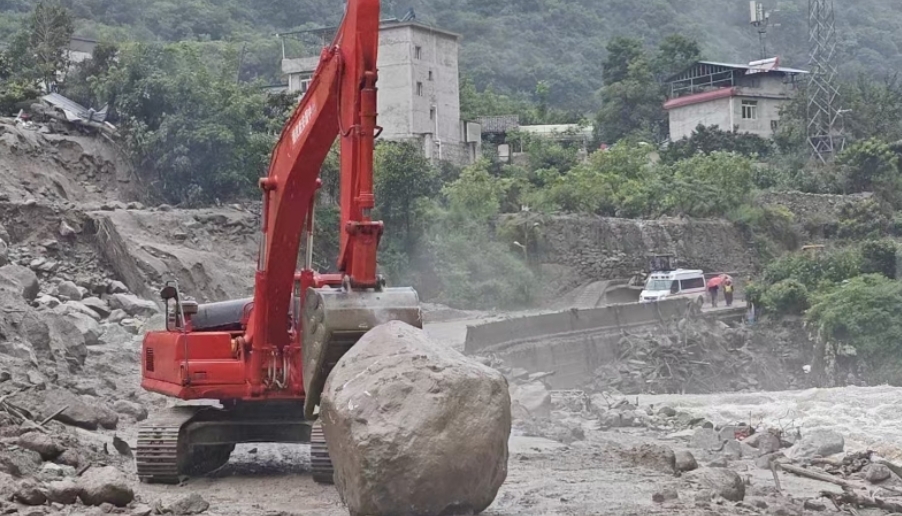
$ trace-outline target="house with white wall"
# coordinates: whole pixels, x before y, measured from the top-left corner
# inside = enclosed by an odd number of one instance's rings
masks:
[[[779,66],[779,59],[773,58],[752,62],[746,65],[701,61],[695,63],[682,72],[667,79],[668,98],[664,105],[669,117],[670,140],[675,141],[691,135],[694,129],[700,125],[717,126],[723,130],[754,134],[767,138],[772,137],[778,129],[780,108],[796,94],[806,71]]]

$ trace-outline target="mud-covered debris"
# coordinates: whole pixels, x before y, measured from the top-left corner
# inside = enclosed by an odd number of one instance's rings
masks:
[[[723,468],[716,468],[706,467],[685,473],[683,476],[684,481],[692,485],[696,485],[703,489],[712,491],[717,495],[729,501],[736,502],[742,501],[745,496],[745,485],[741,477],[735,472],[729,469]]]
[[[91,467],[79,479],[80,492],[79,497],[84,504],[97,506],[105,503],[109,503],[118,507],[123,507],[131,503],[134,498],[134,493],[123,473],[111,466]]]

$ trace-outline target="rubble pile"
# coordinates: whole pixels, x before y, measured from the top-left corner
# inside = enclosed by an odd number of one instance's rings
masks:
[[[598,368],[595,373],[595,380],[589,389],[598,392],[619,392],[626,395],[641,394],[700,393],[759,390],[781,390],[807,387],[807,378],[801,373],[804,363],[803,350],[790,344],[785,331],[777,328],[767,336],[742,324],[731,326],[723,322],[684,319],[658,331],[622,335],[616,349],[617,360]]]

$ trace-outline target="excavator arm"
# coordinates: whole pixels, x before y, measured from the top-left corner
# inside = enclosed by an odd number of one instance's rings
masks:
[[[332,44],[322,51],[320,62],[306,94],[286,125],[273,152],[268,175],[260,181],[263,197],[262,237],[255,279],[254,301],[243,343],[250,351],[249,395],[254,396],[264,392],[264,361],[274,348],[281,351],[300,341],[300,331],[286,331],[295,282],[299,248],[304,231],[312,232],[312,223],[319,171],[335,139],[340,138],[340,250],[337,264],[339,275],[317,275],[307,264],[298,277],[302,304],[327,305],[331,298],[337,302],[320,308],[344,314],[332,325],[321,329],[325,336],[309,330],[305,333],[319,345],[304,342],[304,384],[308,393],[308,405],[316,403],[329,368],[320,364],[334,349],[328,337],[336,332],[347,342],[350,333],[360,335],[381,320],[399,318],[412,321],[410,289],[402,289],[393,297],[376,273],[377,249],[383,230],[382,222],[372,220],[371,214],[375,204],[373,189],[373,158],[377,113],[376,90],[380,0],[349,0],[345,16]],[[314,298],[308,290],[340,287],[344,297]],[[398,299],[399,307],[393,307],[393,299]]]

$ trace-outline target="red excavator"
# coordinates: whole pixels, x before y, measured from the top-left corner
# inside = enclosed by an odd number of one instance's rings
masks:
[[[136,456],[138,477],[147,482],[174,483],[182,477],[207,473],[225,464],[237,443],[270,442],[311,443],[312,474],[317,482],[332,481],[332,467],[323,433],[316,420],[323,384],[335,364],[369,329],[392,319],[423,327],[418,295],[412,288],[388,288],[377,272],[377,249],[383,230],[382,222],[370,219],[373,208],[373,152],[376,135],[377,55],[380,19],[380,0],[349,0],[341,26],[332,44],[323,50],[309,89],[285,127],[273,152],[267,177],[259,181],[263,194],[262,231],[253,298],[198,305],[182,296],[175,282],[167,283],[161,293],[166,306],[167,329],[146,334],[142,348],[142,388],[183,400],[218,400],[220,406],[182,405],[157,415],[140,426]],[[319,170],[337,136],[340,140],[340,253],[335,274],[317,274],[312,264],[315,195],[320,185]]]

